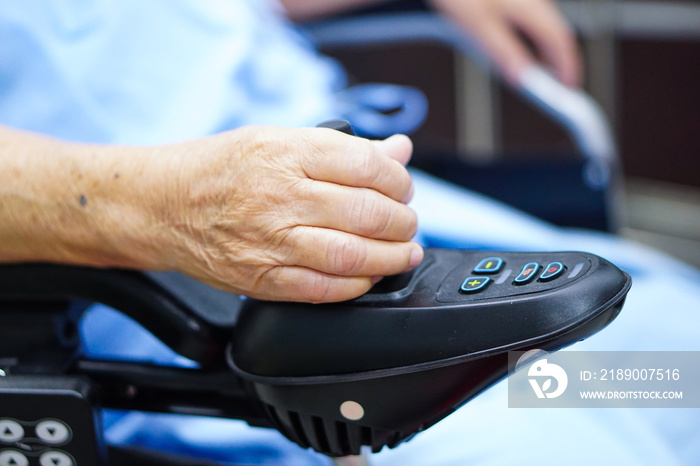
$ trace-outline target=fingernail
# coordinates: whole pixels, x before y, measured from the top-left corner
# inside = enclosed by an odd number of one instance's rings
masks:
[[[372,277],[372,285],[374,285],[380,281],[381,279],[382,281],[383,276],[376,276]]]
[[[422,262],[424,255],[423,249],[419,247],[419,248],[414,249],[411,254],[410,261],[410,266],[411,268],[415,268],[417,266]]]

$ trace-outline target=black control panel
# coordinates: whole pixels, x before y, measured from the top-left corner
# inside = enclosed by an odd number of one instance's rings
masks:
[[[106,464],[104,453],[101,449],[102,441],[99,425],[91,399],[93,395],[90,383],[83,378],[15,375],[0,378],[0,466],[93,466]]]
[[[466,263],[461,263],[446,276],[437,293],[436,300],[443,303],[458,302],[466,302],[472,300],[515,296],[545,291],[566,285],[585,275],[591,267],[591,260],[584,254],[572,252],[565,252],[553,254],[529,254],[525,255],[511,252],[495,255],[473,254],[473,259]]]
[[[248,385],[275,426],[293,441],[331,455],[358,454],[361,445],[370,445],[375,452],[387,445],[391,447],[423,430],[508,374],[508,351],[539,349],[553,351],[576,342],[600,330],[618,316],[632,281],[628,275],[603,258],[583,252],[533,253],[426,249],[423,263],[413,271],[382,280],[366,295],[348,302],[323,305],[245,301],[227,354],[230,366]]]
[[[231,355],[237,370],[259,376],[298,377],[347,374],[375,370],[394,370],[424,363],[438,364],[456,357],[465,357],[491,351],[515,350],[531,344],[551,345],[572,343],[566,335],[578,326],[585,324],[600,314],[620,306],[631,283],[629,276],[604,259],[584,252],[561,252],[533,253],[426,249],[424,262],[414,271],[381,280],[369,293],[352,301],[323,305],[246,301],[235,329]]]

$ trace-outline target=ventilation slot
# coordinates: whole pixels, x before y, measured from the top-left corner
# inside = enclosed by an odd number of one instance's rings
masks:
[[[350,423],[333,420],[326,420],[318,416],[304,415],[294,411],[279,410],[270,405],[265,405],[264,408],[273,424],[288,438],[305,448],[311,447],[320,452],[332,456],[338,456],[359,455],[363,445],[370,446],[373,452],[378,452],[385,446],[393,448],[412,436],[406,433],[382,430]]]
[[[300,441],[298,443],[306,448],[306,447],[311,446],[317,446],[311,442],[307,436],[300,418],[300,416],[297,412],[289,411],[288,415],[290,422],[290,426],[296,437],[298,437]]]
[[[341,452],[351,451],[351,450],[347,425],[343,422],[336,421],[335,423],[339,445],[338,445]]]

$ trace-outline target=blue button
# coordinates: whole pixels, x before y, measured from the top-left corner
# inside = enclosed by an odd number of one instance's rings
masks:
[[[472,277],[467,278],[463,283],[460,289],[461,292],[468,293],[476,292],[482,290],[490,281],[490,277]]]
[[[501,268],[503,264],[503,260],[498,257],[488,257],[480,262],[473,271],[475,273],[497,273]]]
[[[514,282],[517,284],[523,284],[528,282],[534,278],[539,268],[539,264],[535,262],[532,262],[525,265],[518,276],[515,278]]]
[[[551,280],[557,277],[562,274],[565,268],[563,264],[559,262],[552,262],[546,266],[539,278],[541,281]]]

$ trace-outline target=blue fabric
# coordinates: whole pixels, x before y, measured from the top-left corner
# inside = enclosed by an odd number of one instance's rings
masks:
[[[332,61],[319,58],[302,37],[286,25],[285,20],[265,7],[267,0],[246,1],[242,0],[25,0],[0,2],[0,123],[73,140],[107,143],[164,143],[192,138],[248,124],[311,126],[336,115],[334,95],[344,84],[342,70]]]

